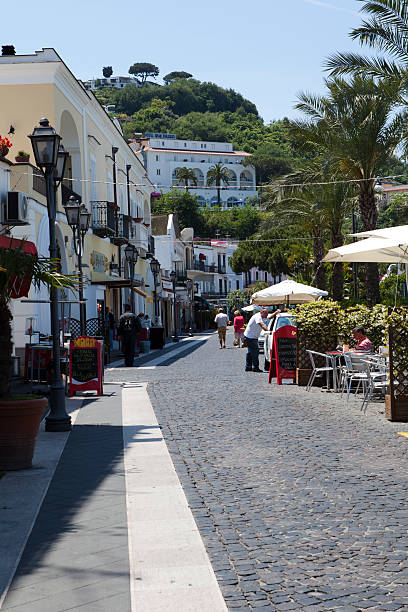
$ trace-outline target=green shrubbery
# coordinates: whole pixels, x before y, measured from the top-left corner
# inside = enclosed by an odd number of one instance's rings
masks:
[[[368,337],[373,342],[374,350],[385,343],[388,326],[388,307],[380,304],[370,308],[361,304],[349,309],[342,309],[337,302],[330,300],[323,300],[302,305],[297,307],[297,318],[298,330],[304,344],[316,345],[332,349],[338,344],[348,344],[352,346],[354,341],[352,331],[357,325],[362,325]]]

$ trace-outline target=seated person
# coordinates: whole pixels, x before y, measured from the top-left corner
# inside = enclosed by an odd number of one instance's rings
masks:
[[[368,352],[372,350],[372,343],[367,337],[363,326],[357,326],[353,331],[353,336],[357,343],[356,347],[351,351],[360,352]]]

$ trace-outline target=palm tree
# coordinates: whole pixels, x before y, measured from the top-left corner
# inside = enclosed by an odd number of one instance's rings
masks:
[[[195,186],[197,186],[197,178],[193,170],[189,168],[185,167],[175,169],[175,173],[178,183],[184,183],[187,191],[189,186],[190,182]]]
[[[339,173],[334,174],[334,167],[329,158],[317,158],[304,164],[301,169],[286,176],[274,183],[274,190],[279,195],[267,207],[275,213],[273,216],[279,224],[291,223],[296,218],[305,232],[309,232],[313,240],[315,282],[319,288],[325,289],[325,272],[321,262],[324,252],[324,239],[328,239],[331,248],[342,246],[344,242],[343,225],[352,208],[352,199],[356,192],[355,185],[335,181],[340,181]],[[343,299],[344,272],[342,263],[335,263],[333,267],[331,283],[331,292],[334,299],[339,301]],[[320,185],[316,183],[333,183]]]
[[[220,206],[221,202],[221,197],[220,193],[222,184],[223,183],[228,186],[231,178],[231,174],[229,169],[220,162],[218,162],[209,168],[207,175],[207,185],[210,186],[215,184],[217,191],[217,205]]]
[[[365,2],[361,10],[371,16],[363,22],[362,26],[351,31],[350,36],[371,48],[376,48],[387,55],[373,58],[354,53],[337,53],[329,57],[326,63],[327,68],[331,70],[333,75],[340,75],[352,73],[362,74],[382,78],[391,78],[401,80],[406,85],[408,74],[408,0],[373,0]]]
[[[41,258],[23,252],[23,242],[16,249],[10,239],[10,246],[6,248],[0,247],[0,398],[7,397],[10,393],[12,338],[11,322],[12,318],[9,305],[16,287],[30,280],[37,286],[44,284],[61,289],[73,289],[78,287],[77,278],[64,275],[58,272],[59,261],[54,261],[47,258]]]
[[[355,182],[358,187],[358,200],[363,231],[376,229],[377,211],[375,192],[376,179],[381,167],[395,154],[396,148],[404,141],[407,113],[396,111],[399,90],[399,86],[395,81],[377,82],[371,77],[356,75],[349,82],[337,77],[327,81],[328,94],[324,96],[315,96],[304,93],[300,95],[296,108],[304,113],[309,119],[291,122],[290,130],[299,147],[314,154],[326,156],[333,160],[336,171],[340,171],[345,178]],[[379,299],[379,289],[378,266],[374,264],[367,264],[367,300],[371,303],[376,303]]]

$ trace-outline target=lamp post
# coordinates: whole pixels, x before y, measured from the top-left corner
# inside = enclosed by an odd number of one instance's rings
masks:
[[[134,269],[136,264],[138,260],[138,251],[132,244],[128,244],[124,250],[126,260],[128,264],[130,280],[131,296],[131,310],[133,314],[135,310],[134,305],[134,292],[133,288],[134,276]]]
[[[193,294],[193,282],[191,279],[187,279],[186,284],[189,300],[189,336],[193,336],[193,327],[192,316]]]
[[[154,278],[154,289],[153,293],[154,307],[154,324],[156,327],[158,319],[157,306],[157,278],[160,271],[161,266],[159,261],[157,259],[153,258],[150,263],[151,270]]]
[[[59,150],[61,138],[49,124],[48,119],[44,118],[39,121],[40,127],[34,127],[33,133],[29,135],[34,153],[36,164],[43,174],[45,179],[48,217],[49,221],[50,258],[55,261],[57,254],[57,248],[55,227],[56,221],[56,180],[60,182],[63,178],[65,153]],[[56,287],[50,287],[50,307],[51,329],[53,348],[53,367],[51,371],[50,398],[50,412],[46,419],[45,427],[46,431],[71,431],[71,417],[66,413],[65,402],[65,391],[61,375],[60,356],[60,341],[58,303],[58,295]]]
[[[172,338],[172,342],[178,342],[179,340],[177,329],[176,312],[177,314],[176,295],[176,273],[174,269],[170,274],[171,282],[172,280],[173,292],[173,305],[174,327],[174,332]]]
[[[82,257],[84,252],[84,238],[89,228],[91,213],[88,212],[83,204],[76,200],[74,196],[71,196],[65,206],[65,211],[68,223],[73,233],[74,248],[78,261],[79,281],[80,279],[79,289],[80,315],[80,325],[81,335],[86,335],[86,306],[83,295]]]

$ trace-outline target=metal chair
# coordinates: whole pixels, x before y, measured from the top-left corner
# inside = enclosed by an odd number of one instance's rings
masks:
[[[387,374],[384,367],[380,370],[372,370],[373,361],[365,361],[364,364],[366,372],[367,380],[367,385],[364,396],[362,404],[360,409],[365,413],[367,408],[368,403],[371,399],[373,394],[376,390],[381,390],[382,392],[388,388]]]
[[[362,384],[364,392],[368,380],[366,372],[366,366],[362,362],[361,357],[347,353],[343,355],[345,361],[345,367],[343,371],[342,392],[344,392],[346,386],[347,388],[347,401],[349,401],[352,383],[357,381],[356,394]]]
[[[306,351],[309,355],[311,361],[312,367],[312,373],[310,377],[306,387],[306,391],[309,391],[315,380],[318,375],[322,375],[326,372],[327,387],[329,390],[329,373],[331,372],[335,375],[333,367],[328,365],[329,361],[330,361],[328,355],[315,351],[306,349]],[[317,367],[315,359],[318,357],[324,359],[326,365],[323,367]]]

